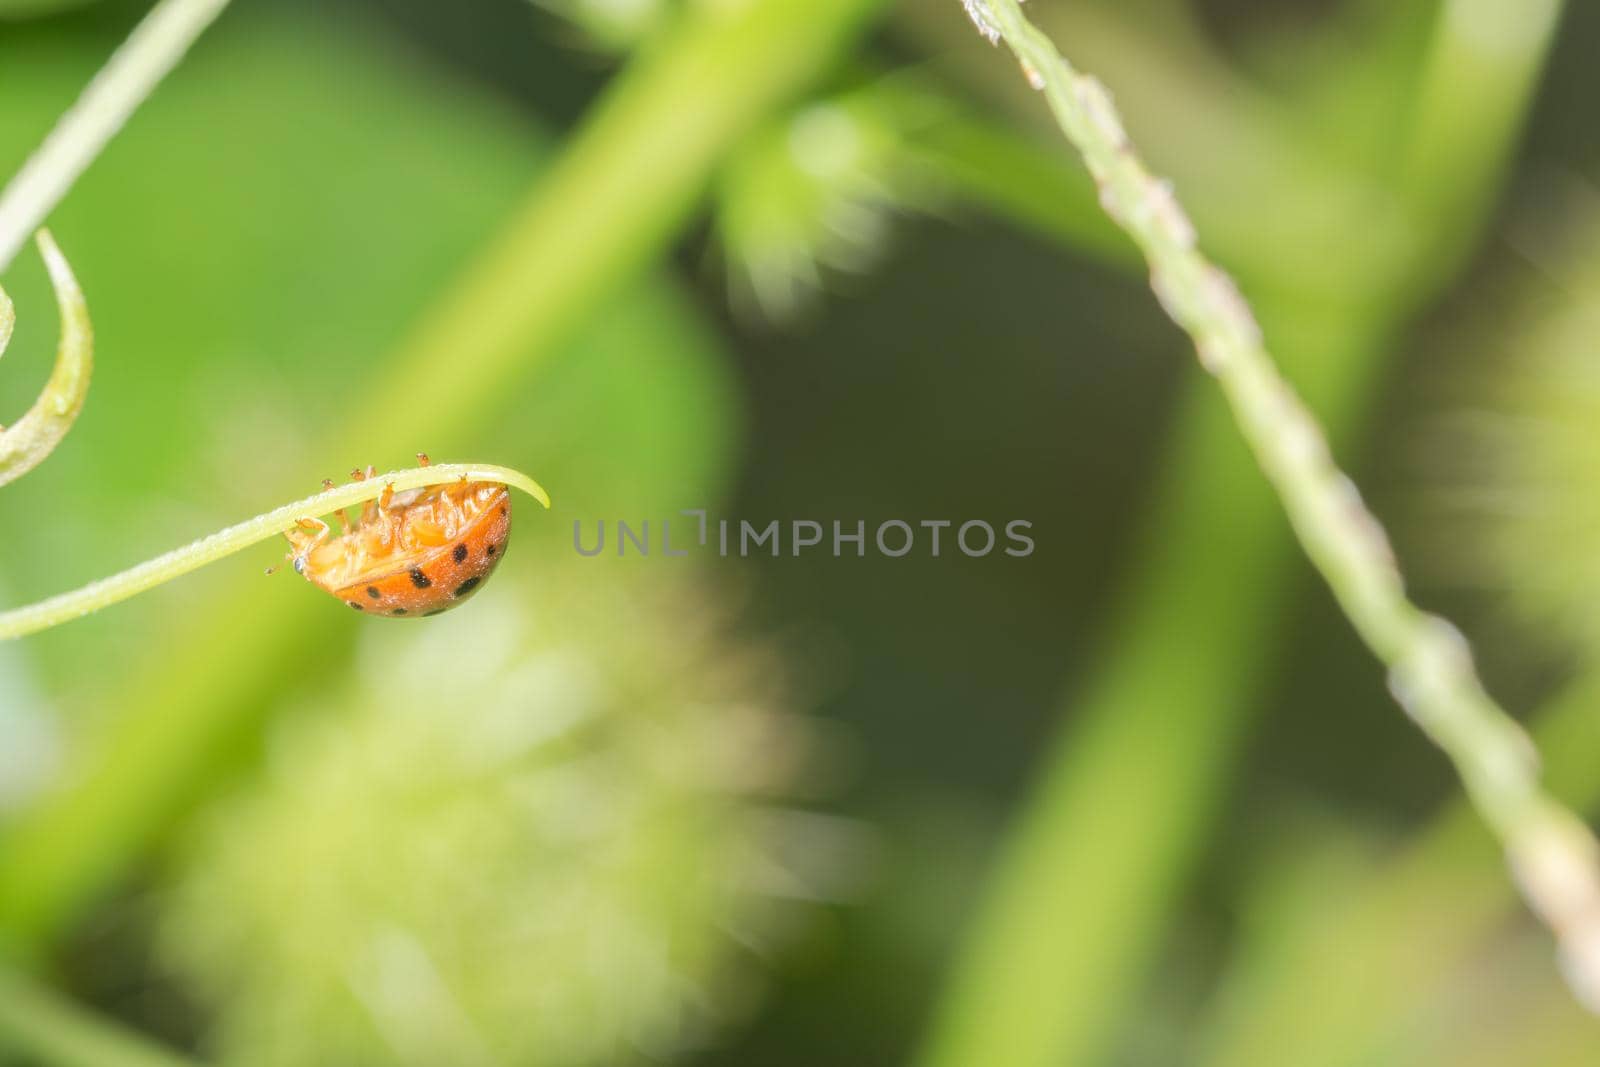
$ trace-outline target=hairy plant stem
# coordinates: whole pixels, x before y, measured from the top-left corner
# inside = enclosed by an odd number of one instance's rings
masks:
[[[225,7],[229,0],[161,0],[127,38],[0,195],[0,273],[9,266],[31,233],[38,229],[86,168]]]
[[[1019,1065],[1097,1062],[1102,1057],[1210,815],[1218,804],[1247,714],[1261,646],[1275,639],[1270,616],[1283,563],[1265,495],[1241,481],[1228,421],[1200,396],[1186,410],[1173,451],[1176,460],[1155,518],[1161,520],[1103,669],[1080,704],[1083,716],[1046,762],[1044,783],[1019,822],[936,1020],[923,1062],[951,1066],[989,1055]],[[1491,79],[1503,98],[1487,125],[1473,126],[1480,144],[1458,143],[1451,158],[1472,172],[1453,176],[1474,188],[1480,200],[1449,199],[1447,212],[1420,192],[1451,177],[1450,161],[1421,160],[1403,184],[1416,194],[1407,208],[1424,233],[1417,262],[1369,272],[1366,304],[1279,308],[1273,335],[1295,339],[1297,377],[1342,426],[1349,426],[1386,332],[1455,265],[1460,234],[1475,233],[1482,197],[1490,188],[1541,63],[1548,32],[1493,67]],[[1037,72],[1081,114],[1076,77],[1030,27]],[[1467,116],[1442,96],[1413,124],[1422,129],[1458,127]],[[1134,804],[1107,802],[1135,779],[1149,783],[1150,794]],[[1146,216],[1172,221],[1170,196],[1157,186]],[[1221,616],[1204,621],[1198,603],[1229,605]],[[1442,246],[1432,235],[1448,230],[1459,236]],[[1282,395],[1275,386],[1264,391],[1273,407]],[[1233,304],[1227,283],[1220,284],[1222,304]],[[1200,270],[1201,286],[1210,290],[1209,272]],[[995,14],[975,1],[979,16]],[[1515,736],[1491,725],[1489,734]]]
[[[1143,250],[1151,268],[1151,284],[1167,313],[1194,339],[1203,365],[1224,389],[1244,437],[1282,501],[1305,551],[1326,579],[1348,618],[1388,670],[1395,697],[1454,762],[1479,812],[1505,843],[1525,896],[1556,933],[1574,987],[1587,1004],[1600,1005],[1600,848],[1580,820],[1542,791],[1533,746],[1523,731],[1481,688],[1463,638],[1450,624],[1411,605],[1383,529],[1333,460],[1319,427],[1271,361],[1254,317],[1230,279],[1199,252],[1193,229],[1168,185],[1150,177],[1130,143],[1105,87],[1074,70],[1024,17],[1016,0],[973,0],[981,22],[984,14],[1041,90],[1066,135],[1082,153],[1101,190],[1102,204]]]

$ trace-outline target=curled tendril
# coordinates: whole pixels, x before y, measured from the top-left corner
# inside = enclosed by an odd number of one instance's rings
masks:
[[[517,470],[491,465],[444,464],[394,472],[337,487],[279,507],[109,577],[32,605],[0,613],[0,641],[22,637],[83,616],[126,599],[295,527],[302,519],[325,515],[377,498],[390,488],[397,492],[458,481],[499,483],[520,489],[549,509],[549,496],[537,482]]]
[[[36,239],[54,288],[61,315],[61,334],[54,371],[32,408],[14,426],[0,431],[0,487],[21,477],[46,459],[70,430],[86,399],[93,367],[93,334],[84,298],[68,263],[47,230],[39,230]],[[14,307],[0,288],[0,355],[4,352],[15,322]]]

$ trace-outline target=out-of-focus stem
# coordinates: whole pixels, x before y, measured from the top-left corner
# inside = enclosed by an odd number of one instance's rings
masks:
[[[1439,7],[1419,91],[1415,96],[1413,131],[1403,150],[1398,185],[1413,214],[1435,224],[1427,228],[1438,244],[1431,254],[1461,256],[1475,239],[1475,228],[1458,225],[1496,186],[1504,163],[1502,140],[1492,132],[1517,128],[1538,84],[1537,75],[1563,13],[1564,0],[1443,0]]]
[[[0,273],[6,269],[27,239],[38,228],[96,156],[227,5],[228,0],[161,0],[104,66],[0,195]]]

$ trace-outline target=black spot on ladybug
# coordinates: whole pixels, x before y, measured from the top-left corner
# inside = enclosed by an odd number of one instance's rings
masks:
[[[403,616],[407,614],[407,609],[403,608],[395,608],[389,613],[393,616]]]
[[[444,608],[439,608],[425,613],[424,617],[432,617],[443,613]]]
[[[468,553],[468,547],[464,544],[458,544],[454,549],[452,555],[454,561],[459,564],[467,559]]]
[[[454,591],[453,596],[458,598],[465,595],[473,590],[480,582],[481,578],[476,576],[463,581]]]
[[[489,557],[493,557],[497,551],[497,546],[491,543],[486,546],[486,555]]]
[[[380,596],[380,590],[375,586],[368,586],[366,590],[367,595],[373,599],[378,599]]]
[[[425,573],[419,568],[412,568],[409,572],[409,576],[415,588],[424,589],[431,587],[432,583]]]
[[[351,607],[357,611],[364,611],[363,605],[355,601],[348,601],[350,607]]]
[[[508,509],[506,505],[502,504],[498,509],[501,516],[506,516],[508,513]]]

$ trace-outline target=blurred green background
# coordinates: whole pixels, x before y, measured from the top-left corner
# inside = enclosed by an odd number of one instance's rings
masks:
[[[1405,718],[1304,562],[1223,411],[1014,64],[973,34],[956,1],[238,0],[77,185],[50,222],[86,290],[99,344],[89,408],[50,462],[0,495],[0,602],[20,605],[107,574],[365,466],[403,467],[415,453],[520,466],[552,490],[553,512],[521,508],[512,557],[472,606],[415,628],[350,617],[257,549],[93,617],[0,649],[0,1063],[479,1064],[1515,1065],[1595,1063],[1600,1025],[1579,1012],[1443,760]],[[1561,797],[1600,807],[1594,483],[1600,476],[1600,142],[1593,129],[1600,10],[1551,0],[1032,0],[1029,12],[1118,95],[1133,134],[1255,304],[1274,348],[1397,537],[1419,595],[1473,635],[1492,689],[1533,723]],[[571,524],[664,519],[698,506],[737,520],[1031,520],[1038,549],[1028,558],[909,555],[587,560],[572,551]],[[0,2],[0,173],[12,174],[148,4]],[[43,269],[29,250],[6,275],[19,329],[0,371],[2,418],[24,411],[46,373],[57,325]]]

